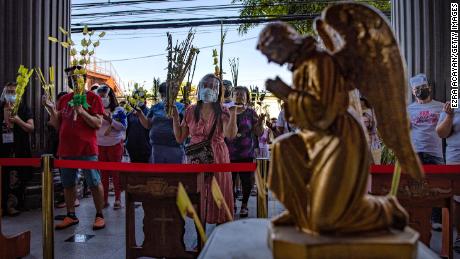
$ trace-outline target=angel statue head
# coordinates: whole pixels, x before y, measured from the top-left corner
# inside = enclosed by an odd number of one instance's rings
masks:
[[[295,63],[302,48],[302,53],[307,53],[316,48],[316,42],[314,38],[310,36],[305,37],[298,34],[296,30],[288,24],[280,22],[274,22],[265,27],[260,34],[257,49],[261,51],[267,57],[269,62],[273,61],[281,66],[286,63],[291,64]]]

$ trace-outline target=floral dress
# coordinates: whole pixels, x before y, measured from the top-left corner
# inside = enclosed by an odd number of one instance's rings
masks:
[[[186,110],[184,119],[182,123],[188,127],[190,136],[191,136],[190,144],[195,144],[207,140],[211,131],[215,118],[214,113],[209,120],[204,120],[202,116],[198,122],[195,121],[194,111],[197,105],[192,105]],[[218,123],[211,141],[213,150],[215,163],[228,163],[230,162],[228,149],[224,141],[223,122],[229,120],[229,113],[228,109],[222,106],[223,113],[217,123]],[[228,221],[224,208],[219,209],[212,198],[211,193],[211,177],[205,180],[205,186],[204,195],[202,195],[202,201],[206,206],[206,222],[210,224],[223,223]],[[233,208],[232,176],[230,172],[220,172],[214,174],[221,189],[226,202],[229,208]]]

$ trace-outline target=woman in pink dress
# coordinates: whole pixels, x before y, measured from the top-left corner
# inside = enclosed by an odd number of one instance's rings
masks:
[[[190,106],[186,111],[182,124],[176,111],[173,116],[173,126],[176,139],[178,143],[182,143],[189,135],[191,138],[190,144],[195,144],[207,140],[215,122],[217,123],[216,128],[211,140],[215,163],[228,163],[230,162],[228,149],[224,141],[224,137],[233,138],[237,135],[236,112],[235,106],[229,109],[223,106],[220,101],[222,93],[221,89],[222,85],[221,81],[214,74],[208,74],[201,79],[198,86],[198,103]],[[210,224],[220,224],[225,223],[228,219],[223,208],[219,209],[212,198],[210,184],[211,177],[206,177],[205,182],[205,194],[209,197],[203,201],[206,205],[206,217],[205,221]],[[234,206],[233,201],[232,178],[231,172],[214,173],[214,175],[221,189],[226,202],[231,209]]]

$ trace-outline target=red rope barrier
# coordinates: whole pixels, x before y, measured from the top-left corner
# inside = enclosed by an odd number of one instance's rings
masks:
[[[39,158],[0,158],[0,166],[8,166],[35,167],[41,167],[41,159]]]
[[[95,169],[111,171],[137,172],[148,173],[186,173],[209,172],[235,172],[256,171],[256,163],[208,164],[155,164],[135,163],[113,162],[79,161],[81,160],[55,160],[54,163],[55,168]]]
[[[425,174],[452,174],[456,173],[460,174],[460,165],[424,165],[423,167]],[[392,165],[372,165],[371,168],[371,173],[374,174],[392,174],[394,171],[394,166]]]
[[[215,164],[155,164],[137,163],[115,162],[102,162],[92,161],[70,160],[54,160],[54,168],[97,169],[111,171],[137,172],[146,173],[186,173],[209,172],[237,172],[256,171],[256,163],[237,163]],[[0,158],[0,166],[14,166],[41,167],[41,158]],[[460,173],[460,165],[424,165],[423,167],[426,174],[451,174]],[[394,165],[373,165],[369,168],[372,174],[392,174],[394,170]]]

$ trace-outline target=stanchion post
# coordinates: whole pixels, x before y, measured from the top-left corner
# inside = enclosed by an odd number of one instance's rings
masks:
[[[268,191],[266,187],[266,181],[268,174],[268,167],[269,159],[265,158],[257,158],[256,160],[257,168],[257,172],[256,173],[260,175],[260,179],[261,177],[263,182],[262,187],[264,190],[264,195],[262,195],[258,193],[257,198],[257,218],[268,218]]]
[[[54,237],[53,214],[54,195],[53,186],[53,175],[52,171],[53,163],[53,156],[49,154],[44,154],[46,155],[42,155],[42,195],[42,234],[43,254],[43,258],[54,259]]]

